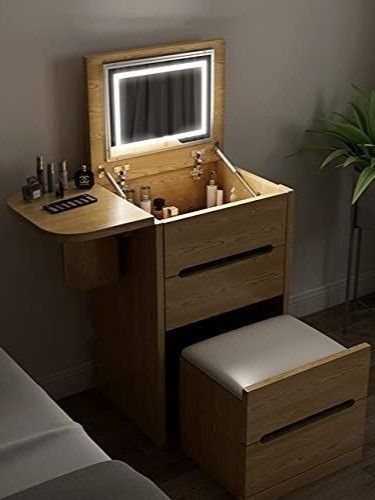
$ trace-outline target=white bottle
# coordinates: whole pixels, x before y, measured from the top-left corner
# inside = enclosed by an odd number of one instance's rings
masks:
[[[216,182],[214,178],[211,178],[208,185],[206,187],[206,204],[207,208],[210,208],[216,206],[217,202],[217,186]]]
[[[218,189],[217,192],[217,199],[216,204],[217,206],[222,205],[223,205],[224,199],[224,193],[222,189]]]
[[[140,208],[141,208],[150,214],[152,211],[151,192],[151,188],[148,186],[144,186],[140,188]]]

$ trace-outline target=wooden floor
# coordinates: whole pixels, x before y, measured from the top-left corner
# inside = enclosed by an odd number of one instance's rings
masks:
[[[60,401],[61,405],[72,418],[82,424],[88,433],[111,458],[125,461],[138,471],[152,479],[172,499],[228,500],[233,498],[213,480],[177,449],[165,450],[157,447],[131,424],[120,416],[106,400],[94,390]],[[375,499],[375,353],[372,358],[372,366],[370,380],[366,434],[366,442],[363,460],[359,463],[286,497],[295,500]],[[308,323],[348,347],[366,341],[375,346],[375,313],[360,305],[356,312],[352,312],[348,334],[344,335],[342,330],[343,306],[338,306],[303,319]],[[375,295],[365,299],[368,305],[375,306]]]

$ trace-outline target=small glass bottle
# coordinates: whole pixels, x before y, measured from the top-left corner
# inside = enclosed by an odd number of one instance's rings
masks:
[[[94,175],[91,170],[88,169],[86,165],[82,165],[82,167],[75,173],[74,178],[75,184],[78,190],[79,189],[90,189],[93,187],[94,183]]]
[[[130,203],[134,204],[134,193],[135,195],[134,189],[128,188],[125,193],[126,195],[126,200]]]
[[[39,199],[42,195],[42,188],[40,183],[37,177],[35,176],[31,176],[26,179],[26,185],[22,186],[22,191],[23,199],[26,201],[31,201]]]
[[[140,207],[144,210],[149,213],[151,213],[152,209],[151,196],[151,190],[150,186],[142,186],[140,189]]]
[[[68,172],[67,161],[64,160],[64,161],[59,162],[59,182],[60,180],[64,188],[64,190],[67,190],[68,188]]]
[[[218,188],[215,177],[215,172],[211,172],[211,177],[207,186],[206,187],[206,204],[207,208],[211,208],[215,206],[216,206],[217,200],[217,192]]]
[[[36,159],[36,173],[37,179],[40,184],[41,188],[41,193],[44,194],[47,192],[46,178],[45,176],[44,165],[43,156],[38,156]]]
[[[161,219],[163,218],[163,209],[165,205],[165,200],[162,198],[155,198],[153,201],[153,214],[156,218]]]
[[[48,164],[47,169],[48,193],[53,193],[55,190],[55,175],[54,162],[52,162]]]

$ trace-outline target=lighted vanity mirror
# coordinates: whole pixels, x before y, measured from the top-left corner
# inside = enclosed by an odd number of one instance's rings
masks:
[[[212,136],[214,100],[214,49],[169,55],[103,64],[106,117],[106,141],[107,161],[183,146],[193,142],[208,141]]]

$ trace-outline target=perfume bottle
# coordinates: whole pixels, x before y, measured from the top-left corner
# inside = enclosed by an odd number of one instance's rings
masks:
[[[61,181],[65,190],[69,189],[68,188],[68,170],[67,161],[64,160],[64,161],[59,162],[59,181]]]
[[[49,193],[53,193],[55,189],[55,174],[54,163],[52,162],[48,164],[47,171],[48,191]]]
[[[26,179],[26,185],[22,186],[22,191],[23,199],[26,201],[32,201],[41,198],[42,194],[42,188],[40,183],[37,177],[35,176],[31,176]]]
[[[39,183],[40,183],[41,189],[42,194],[45,194],[47,192],[46,179],[45,175],[44,166],[43,156],[38,156],[36,159],[36,176]]]
[[[151,213],[152,209],[151,196],[151,190],[150,186],[142,186],[140,189],[140,207],[144,210],[149,213]]]
[[[88,169],[86,165],[82,165],[82,167],[75,173],[74,178],[75,184],[78,190],[79,189],[90,189],[93,187],[94,183],[94,175],[91,170]]]
[[[215,173],[211,171],[211,177],[207,186],[206,187],[206,204],[207,208],[210,208],[216,206],[217,202],[217,193],[218,187],[215,178]]]
[[[125,193],[126,195],[126,200],[130,203],[134,204],[134,198],[135,194],[134,189],[128,188]]]

